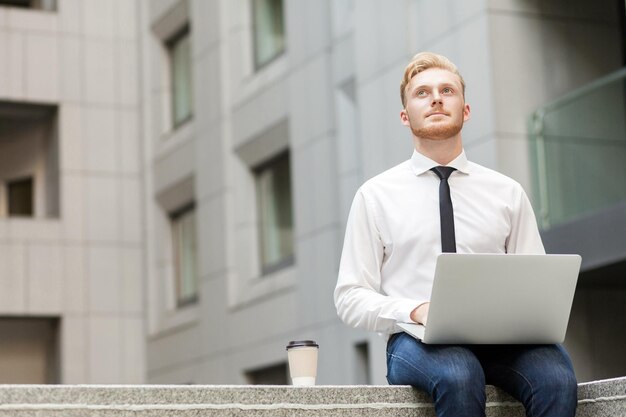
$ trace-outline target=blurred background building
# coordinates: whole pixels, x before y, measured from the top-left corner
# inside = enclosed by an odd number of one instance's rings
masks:
[[[350,329],[337,319],[332,299],[347,216],[354,192],[364,180],[411,157],[410,133],[399,122],[399,84],[404,67],[414,53],[426,49],[446,55],[461,68],[473,113],[462,133],[469,159],[502,172],[521,182],[531,197],[548,252],[582,254],[583,264],[566,342],[581,382],[626,374],[626,99],[626,17],[624,0],[452,0],[435,2],[422,0],[0,0],[0,382],[125,383],[288,383],[285,346],[292,339],[312,338],[321,345],[318,384],[385,383],[385,345],[380,336]]]
[[[145,382],[145,352],[143,286],[145,271],[144,185],[142,159],[139,59],[138,5],[134,1],[30,0],[0,0],[0,323],[0,382],[130,382]]]

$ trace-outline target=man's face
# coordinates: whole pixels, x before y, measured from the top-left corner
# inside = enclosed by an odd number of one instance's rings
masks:
[[[410,128],[414,136],[421,139],[442,140],[456,136],[460,131],[464,122],[470,118],[470,109],[464,100],[461,82],[457,75],[447,70],[438,68],[430,68],[415,75],[408,84],[406,88],[406,105],[400,114],[402,123]]]

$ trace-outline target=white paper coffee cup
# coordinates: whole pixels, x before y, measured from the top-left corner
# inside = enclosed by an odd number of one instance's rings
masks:
[[[287,347],[288,360],[291,379],[294,386],[311,386],[315,385],[317,373],[317,365],[319,345],[311,340],[306,340],[302,341],[291,341]]]

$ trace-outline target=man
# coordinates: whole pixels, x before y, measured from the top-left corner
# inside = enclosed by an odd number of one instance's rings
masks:
[[[367,181],[357,192],[349,215],[334,302],[342,320],[352,326],[390,335],[387,346],[387,378],[390,384],[408,384],[428,392],[434,400],[437,417],[485,416],[485,383],[499,386],[522,402],[529,417],[574,417],[577,385],[570,358],[560,345],[427,345],[400,331],[396,322],[427,324],[429,301],[437,255],[443,251],[466,253],[545,253],[530,203],[521,186],[512,179],[467,160],[462,143],[461,132],[463,125],[470,117],[470,106],[465,103],[465,84],[455,65],[443,56],[425,52],[417,54],[407,66],[400,87],[403,108],[400,114],[401,122],[410,129],[415,149],[411,159]],[[444,226],[440,211],[440,187],[449,187],[453,224]]]

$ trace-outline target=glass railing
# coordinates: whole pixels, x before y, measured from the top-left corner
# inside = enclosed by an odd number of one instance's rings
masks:
[[[531,115],[529,124],[535,207],[540,228],[545,229],[573,220],[626,200],[626,67],[540,108]]]

